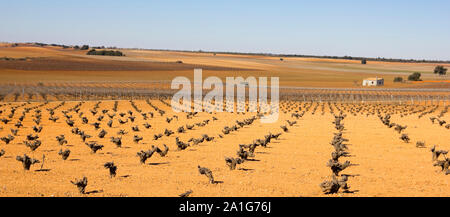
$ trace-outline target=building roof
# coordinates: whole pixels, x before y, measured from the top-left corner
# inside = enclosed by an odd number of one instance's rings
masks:
[[[382,78],[375,78],[371,77],[373,78],[367,78],[363,80],[370,80],[374,81],[379,80],[385,80]]]

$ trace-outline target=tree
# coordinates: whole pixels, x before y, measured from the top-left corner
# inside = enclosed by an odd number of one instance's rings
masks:
[[[413,81],[421,81],[420,76],[421,78],[421,73],[417,72],[414,72],[414,73],[408,76],[408,80]]]
[[[395,77],[394,80],[394,82],[403,82],[403,78],[401,77]]]
[[[439,65],[435,67],[434,72],[435,74],[444,75],[446,74],[447,70],[447,68],[443,67],[445,66]]]
[[[367,60],[366,59],[362,59],[361,62],[361,64],[367,64]]]

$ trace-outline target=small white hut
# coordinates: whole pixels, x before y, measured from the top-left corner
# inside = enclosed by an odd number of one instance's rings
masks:
[[[385,79],[376,77],[374,78],[370,78],[364,79],[362,85],[365,86],[383,86],[384,84],[384,80]]]

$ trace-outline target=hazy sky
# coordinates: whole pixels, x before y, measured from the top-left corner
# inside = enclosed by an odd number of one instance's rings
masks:
[[[93,0],[61,1],[26,1],[16,0],[12,1],[0,0],[2,8],[0,14],[0,41],[15,42],[34,42],[55,43],[72,45],[81,44],[162,49],[200,50],[326,55],[342,55],[358,56],[450,60],[450,1],[446,0],[418,0],[338,1],[262,1],[227,0],[221,1],[208,0],[202,1],[189,0],[183,1],[132,1],[97,1]]]

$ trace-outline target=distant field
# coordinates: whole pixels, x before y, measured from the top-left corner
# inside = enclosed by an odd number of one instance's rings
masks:
[[[0,57],[21,58],[29,57],[27,60],[0,60],[0,78],[1,82],[78,81],[102,81],[106,82],[127,81],[137,81],[144,82],[148,81],[171,80],[177,76],[185,76],[192,78],[194,68],[203,68],[203,76],[217,76],[221,78],[228,76],[240,76],[244,77],[253,76],[276,76],[280,77],[280,85],[285,86],[320,87],[359,87],[364,78],[377,76],[385,78],[385,87],[450,87],[449,82],[415,83],[394,83],[392,78],[400,76],[406,80],[407,76],[413,72],[422,72],[422,79],[435,81],[450,80],[449,76],[437,76],[432,73],[433,69],[437,64],[423,63],[413,63],[369,62],[365,65],[360,64],[360,61],[311,58],[288,57],[281,60],[277,57],[260,56],[254,55],[220,54],[189,52],[137,50],[124,49],[120,50],[127,56],[123,57],[89,56],[84,54],[88,51],[75,50],[71,48],[65,49],[58,47],[44,47],[22,44],[17,47],[12,47],[2,43],[0,47]],[[183,63],[175,63],[180,60]],[[447,68],[450,64],[444,64]]]

